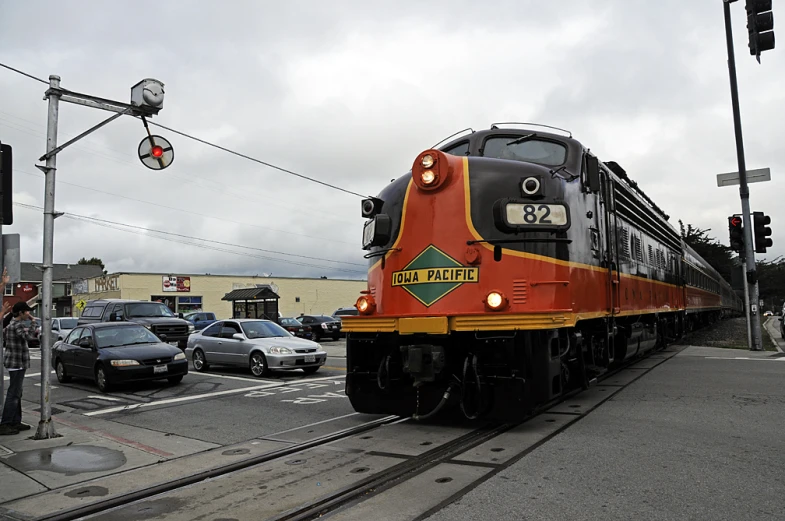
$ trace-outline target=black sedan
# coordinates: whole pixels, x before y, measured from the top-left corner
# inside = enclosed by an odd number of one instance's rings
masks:
[[[318,315],[304,315],[297,318],[303,325],[311,327],[313,336],[312,340],[317,342],[326,336],[331,336],[335,340],[340,339],[341,322],[340,320],[330,316]]]
[[[100,391],[106,392],[115,384],[138,381],[165,379],[174,384],[179,383],[188,371],[188,364],[184,353],[177,347],[161,342],[159,338],[143,326],[134,323],[114,322],[108,322],[79,326],[72,330],[64,340],[55,344],[52,351],[52,363],[60,383],[67,383],[73,376],[95,380]]]
[[[280,325],[290,333],[297,337],[310,339],[312,336],[312,329],[310,326],[306,326],[294,318],[280,318],[279,321]]]

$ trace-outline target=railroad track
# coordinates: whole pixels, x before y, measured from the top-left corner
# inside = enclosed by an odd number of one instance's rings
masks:
[[[345,513],[351,507],[381,494],[442,464],[461,463],[460,457],[545,413],[549,413],[553,408],[584,393],[584,389],[577,389],[539,408],[526,419],[513,423],[475,422],[475,428],[420,454],[409,456],[384,453],[384,446],[378,446],[367,454],[390,455],[402,459],[381,470],[305,502],[296,507],[267,513],[260,511],[255,519],[269,519],[273,521],[302,521]],[[314,449],[327,447],[342,441],[350,441],[384,427],[395,424],[408,425],[423,425],[410,419],[388,416],[356,426],[189,476],[122,494],[73,509],[37,518],[37,521],[66,521],[85,518],[114,519],[115,514],[126,520],[125,510],[139,507],[140,514],[146,500],[157,500],[215,478],[230,478],[249,471],[270,472],[265,466],[277,463],[297,464],[300,459],[285,461],[289,456],[307,454]],[[497,473],[512,465],[532,450],[577,421],[608,398],[604,398],[591,408],[573,416],[537,442],[524,447],[510,447],[516,453],[501,464],[473,463],[489,470],[485,475],[426,510],[417,518],[422,518],[448,504]],[[596,387],[641,361],[667,350],[667,346],[630,360],[622,366],[598,378],[591,387]],[[643,368],[637,376],[622,385],[615,384],[615,391],[606,395],[611,397],[658,365]],[[224,515],[235,517],[234,512],[224,511]],[[661,363],[670,357],[662,357]]]

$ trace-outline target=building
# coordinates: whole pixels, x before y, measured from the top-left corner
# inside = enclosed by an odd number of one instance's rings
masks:
[[[103,272],[100,266],[94,265],[64,264],[55,264],[53,271],[53,317],[72,316],[72,300],[71,296],[73,284],[78,281],[101,276]],[[34,316],[41,316],[39,305],[41,300],[41,287],[43,275],[41,264],[21,262],[21,280],[16,283],[9,283],[4,289],[4,302],[8,302],[12,305],[20,301],[25,301],[32,307]]]
[[[246,312],[262,309],[263,304],[249,301],[247,310],[245,301],[233,303],[222,299],[234,290],[268,286],[278,297],[278,309],[283,317],[304,314],[331,314],[340,307],[353,306],[361,291],[367,290],[367,282],[363,280],[293,278],[287,277],[269,277],[234,275],[137,273],[123,272],[94,277],[75,284],[73,292],[74,315],[79,315],[87,301],[104,298],[157,301],[167,304],[174,312],[183,313],[198,311],[214,312],[219,318],[245,317]]]

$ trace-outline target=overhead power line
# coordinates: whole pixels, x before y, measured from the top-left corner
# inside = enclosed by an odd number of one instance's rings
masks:
[[[365,273],[364,270],[338,268],[331,266],[319,265],[272,257],[264,256],[215,247],[204,244],[185,241],[180,239],[189,239],[209,243],[270,253],[281,255],[349,265],[362,266],[362,264],[301,255],[258,248],[219,241],[159,230],[76,214],[64,211],[63,216],[70,219],[118,230],[177,243],[190,245],[206,249],[277,262],[283,262],[288,264],[354,273]],[[28,204],[15,202],[14,205],[26,209],[42,211],[42,207]],[[141,231],[161,235],[163,236],[149,235]]]
[[[230,149],[202,139],[181,131],[150,121],[147,122],[151,124],[187,138],[218,149],[237,156],[299,178],[333,189],[363,198],[367,196],[355,192],[293,171],[253,157]],[[2,63],[0,63],[0,66],[27,77],[49,85],[49,82],[25,72]],[[80,94],[70,90],[61,88],[62,92],[68,94]]]

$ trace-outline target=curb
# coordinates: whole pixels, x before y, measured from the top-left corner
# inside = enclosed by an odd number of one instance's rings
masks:
[[[769,336],[772,342],[779,353],[785,353],[780,346],[780,342],[776,339],[768,326],[769,322],[775,319],[773,317],[769,317],[769,318],[764,324],[764,328]],[[781,319],[785,319],[785,315]]]

